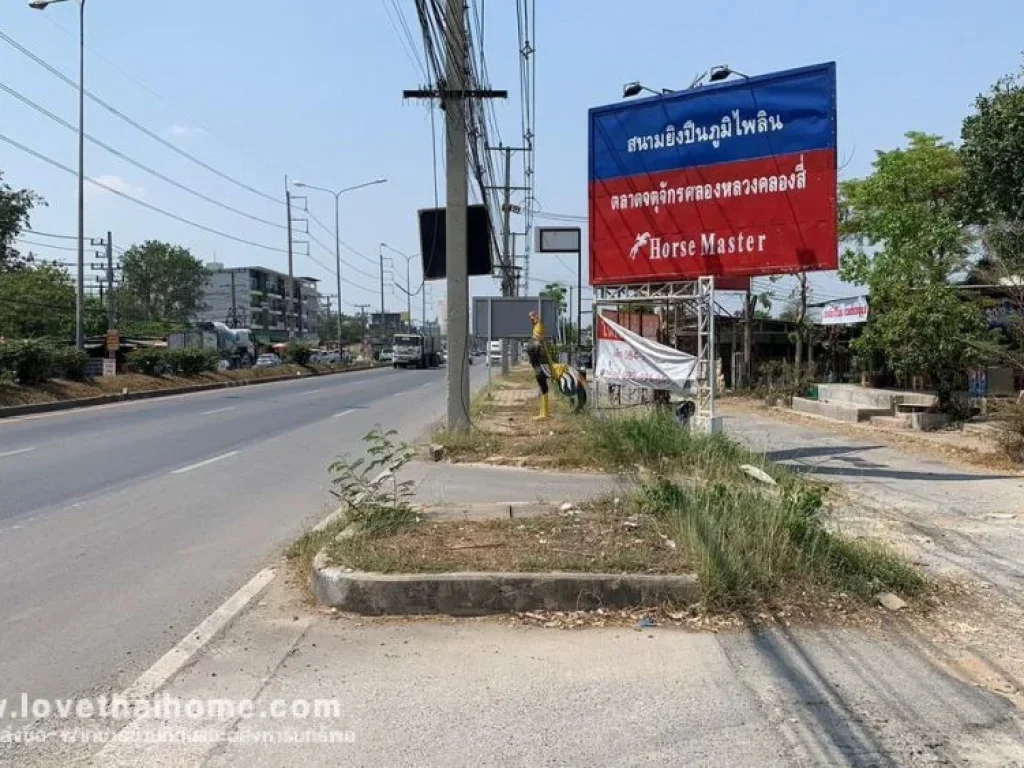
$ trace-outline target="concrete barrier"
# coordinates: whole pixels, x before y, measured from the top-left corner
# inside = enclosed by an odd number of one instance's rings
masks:
[[[918,412],[909,415],[909,419],[911,428],[920,431],[928,431],[938,429],[948,425],[951,421],[951,417],[947,414],[943,413],[938,413]]]
[[[886,390],[865,388],[849,384],[817,384],[819,400],[828,402],[881,410],[892,412],[897,393]]]
[[[872,408],[840,402],[827,402],[820,400],[812,400],[804,398],[793,397],[792,408],[796,412],[825,417],[841,421],[856,423],[868,420],[875,416],[886,416],[891,414],[890,409],[880,408]]]
[[[694,575],[571,573],[514,573],[486,572],[399,574],[366,573],[327,565],[326,555],[321,551],[313,562],[312,589],[319,603],[347,612],[369,615],[443,614],[457,616],[519,612],[535,610],[567,611],[615,608],[653,607],[666,604],[689,605],[699,601],[701,593],[698,578]]]

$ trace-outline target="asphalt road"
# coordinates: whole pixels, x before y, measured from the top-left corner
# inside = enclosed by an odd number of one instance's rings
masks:
[[[445,371],[397,371],[386,369],[143,401],[0,421],[0,637],[0,698],[82,696],[120,688],[153,663],[312,522],[331,508],[327,466],[334,456],[362,451],[362,436],[376,424],[399,429],[407,440],[421,436],[443,413]]]

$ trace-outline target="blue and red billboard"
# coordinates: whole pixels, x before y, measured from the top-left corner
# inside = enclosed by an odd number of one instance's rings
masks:
[[[726,278],[838,268],[835,63],[828,63],[590,109],[589,203],[591,284],[604,285],[690,280],[710,275]]]

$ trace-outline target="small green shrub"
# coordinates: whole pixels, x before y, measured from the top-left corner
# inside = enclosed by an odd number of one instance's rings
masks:
[[[84,351],[73,347],[61,347],[53,350],[53,375],[57,377],[75,381],[83,381],[87,376],[87,356]]]
[[[21,385],[32,385],[40,383],[50,378],[54,362],[54,348],[45,342],[36,340],[13,340],[0,345],[0,372],[6,372]]]
[[[805,366],[798,377],[793,365],[787,362],[773,361],[761,365],[758,370],[754,386],[754,393],[770,405],[781,403],[788,406],[792,404],[793,397],[807,397],[810,389],[814,382],[814,377],[808,373]]]
[[[285,355],[286,359],[299,365],[306,366],[309,362],[312,356],[313,352],[312,348],[302,343],[293,341],[286,346]]]
[[[216,351],[190,348],[183,348],[170,351],[167,356],[168,369],[172,374],[186,377],[195,376],[203,372],[216,371],[218,366],[219,356]]]
[[[671,466],[687,466],[716,467],[731,463],[741,463],[746,454],[735,442],[721,435],[703,435],[680,427],[669,408],[662,408],[642,415],[612,416],[605,418],[589,417],[584,427],[588,442],[588,449],[600,465],[610,468],[625,468],[639,464],[652,468]]]
[[[371,535],[387,533],[416,522],[418,517],[411,503],[415,486],[414,481],[399,481],[397,477],[400,470],[412,459],[414,452],[410,445],[396,441],[397,430],[385,431],[378,425],[363,438],[368,445],[366,458],[338,459],[329,466],[332,477],[332,494],[348,506],[347,522],[358,524],[363,534]]]
[[[168,372],[168,353],[166,349],[153,347],[149,348],[144,347],[135,350],[128,355],[128,367],[135,372],[152,376],[162,376]]]

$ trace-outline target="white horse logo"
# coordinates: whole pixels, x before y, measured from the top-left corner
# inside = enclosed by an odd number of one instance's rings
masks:
[[[635,242],[629,253],[629,258],[634,261],[640,251],[644,246],[649,244],[652,235],[648,232],[644,232],[644,233],[637,235]]]

